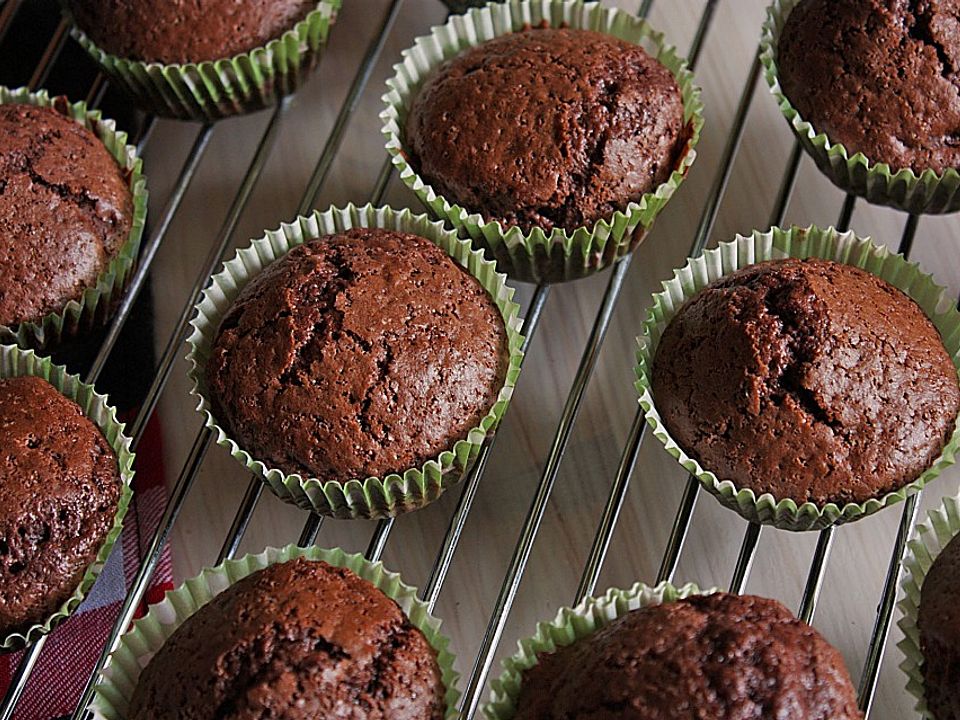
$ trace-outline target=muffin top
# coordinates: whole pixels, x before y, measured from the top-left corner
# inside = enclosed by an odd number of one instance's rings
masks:
[[[960,36],[957,25],[960,3],[956,0],[929,1],[887,0],[802,0],[791,12],[780,36],[778,58],[780,80],[784,93],[803,117],[833,142],[843,144],[851,154],[862,152],[870,161],[887,163],[894,169],[911,168],[918,173],[929,168],[939,173],[948,168],[960,166]]]
[[[921,597],[917,621],[923,658],[924,694],[929,708],[936,718],[946,720],[960,717],[960,679],[957,675],[956,669],[960,663],[960,604],[956,601],[960,594],[960,536],[956,536],[942,551],[935,560],[922,584]]]
[[[565,720],[569,718],[628,718],[746,720],[777,718],[796,720],[848,720],[861,717],[852,685],[840,654],[811,627],[792,616],[779,602],[762,598],[717,593],[631,611],[590,636],[540,658],[538,663],[524,673],[514,720]]]
[[[166,64],[191,63],[229,58],[264,45],[291,29],[319,5],[317,0],[67,0],[77,24],[102,49],[121,58]]]
[[[722,481],[800,503],[859,503],[895,490],[914,480],[936,459],[953,431],[960,400],[956,370],[934,326],[914,301],[878,277],[852,266],[819,259],[791,259],[754,264],[712,283],[684,304],[665,330],[653,361],[652,392],[663,422],[678,444]]]
[[[495,403],[508,368],[508,343],[502,315],[481,285],[437,246],[422,237],[388,230],[355,229],[297,246],[258,275],[246,286],[223,318],[205,372],[214,412],[241,446],[266,465],[326,481],[386,475],[422,465],[467,436]]]
[[[130,720],[163,720],[167,718],[253,720],[264,718],[349,718],[353,720],[440,720],[444,713],[444,689],[434,649],[393,600],[349,570],[300,558],[253,573],[220,593],[177,628],[142,672],[130,703]]]
[[[26,321],[39,321],[48,313],[61,311],[68,301],[80,298],[86,288],[96,285],[97,279],[130,236],[134,210],[132,196],[121,168],[94,133],[50,108],[7,103],[0,106],[0,234],[8,240],[0,254],[0,325],[14,325]]]
[[[41,378],[25,376],[0,380],[0,636],[24,631],[28,625],[44,621],[73,593],[113,525],[121,490],[117,457],[101,432],[83,413],[80,407]]]
[[[405,147],[413,166],[438,193],[474,213],[528,230],[534,227],[572,230],[612,215],[668,179],[678,157],[683,127],[682,96],[672,73],[638,46],[595,31],[541,28],[502,36],[471,48],[444,64],[428,79],[414,101],[406,124]]]

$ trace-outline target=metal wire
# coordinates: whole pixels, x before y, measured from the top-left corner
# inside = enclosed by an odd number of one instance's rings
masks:
[[[805,622],[812,623],[813,617],[822,588],[825,575],[824,569],[831,553],[836,528],[832,526],[820,532],[814,556],[805,586],[798,617]]]
[[[317,538],[322,527],[323,517],[315,513],[310,513],[307,521],[297,543],[299,547],[308,547],[316,543]]]
[[[76,720],[83,718],[92,699],[95,685],[100,672],[132,621],[162,554],[162,550],[191,488],[192,482],[212,441],[210,433],[204,432],[197,439],[169,499],[159,523],[157,531],[152,538],[142,563],[121,608],[120,612],[111,629],[102,651],[89,676],[72,717]]]
[[[816,609],[816,605],[823,586],[826,566],[833,546],[835,527],[831,527],[821,531],[814,557],[812,561],[800,608],[799,617],[807,622],[811,622]],[[898,249],[905,257],[909,257],[917,230],[919,220],[917,215],[909,215],[905,224]],[[842,209],[838,228],[846,226],[849,222],[853,209],[855,196],[848,195]],[[871,644],[876,641],[872,637]],[[897,556],[897,563],[901,559]]]
[[[869,716],[875,696],[877,683],[892,619],[893,611],[902,568],[902,560],[910,533],[916,519],[920,496],[919,492],[909,497],[905,502],[884,585],[861,679],[858,694],[859,707],[864,712],[865,718]]]
[[[95,383],[110,356],[152,268],[152,263],[181,204],[212,137],[212,126],[208,125],[201,128],[196,137],[162,214],[160,222],[147,243],[142,247],[137,269],[112,320],[107,334],[89,370],[86,381],[91,384]]]
[[[478,710],[481,692],[489,672],[544,515],[585,390],[591,376],[632,256],[626,256],[614,268],[560,419],[548,459],[523,526],[472,670],[461,703],[461,712],[465,720],[472,720]],[[696,59],[707,32],[705,27],[697,32],[691,58]],[[701,21],[701,26],[708,25],[712,19],[715,2],[707,2]],[[705,211],[711,225],[716,215],[716,209]],[[722,194],[725,180],[716,192]],[[646,3],[642,11],[649,11],[650,5]]]
[[[284,98],[273,111],[241,184],[215,241],[193,284],[191,291],[163,353],[153,382],[131,430],[134,446],[137,445],[157,403],[184,341],[194,307],[209,279],[216,269],[229,244],[247,202],[261,174],[272,149],[284,117],[290,106],[290,98]]]
[[[581,578],[575,597],[574,605],[578,605],[585,597],[593,594],[617,524],[639,454],[646,428],[646,424],[642,412],[638,412],[631,427],[626,445],[621,457],[616,476],[598,526]],[[695,69],[698,63],[705,39],[718,2],[708,0],[693,40],[688,58],[691,70]],[[722,185],[715,183],[719,187],[722,193]],[[695,502],[695,494],[691,501]]]
[[[525,522],[473,670],[463,702],[464,720],[471,720],[477,709],[479,698],[553,488],[576,417],[630,262],[629,258],[615,266],[561,417],[550,453]],[[287,105],[285,100],[271,118],[236,197],[166,349],[147,399],[132,429],[137,444],[172,368],[195,302],[227,246],[266,161]],[[139,605],[161,555],[162,549],[212,442],[209,432],[200,432],[170,496],[166,509],[102,654],[87,683],[73,718],[82,718],[99,671]],[[187,190],[209,140],[211,129],[205,126],[197,136],[151,240],[144,247],[140,265],[87,378],[97,379],[146,277],[147,270]],[[315,203],[403,0],[393,0],[365,55],[301,200],[299,213],[308,212]],[[916,516],[918,496],[912,496],[905,504],[880,603],[860,686],[860,706],[869,714],[890,625],[903,552]],[[642,413],[637,413],[577,591],[577,601],[594,591],[643,441],[645,425]],[[759,58],[755,58],[694,239],[690,255],[701,253],[710,238],[739,147],[760,69]],[[492,441],[483,448],[473,471],[467,479],[422,596],[432,609],[440,595],[491,451]],[[673,579],[699,495],[699,484],[689,478],[657,579]],[[820,534],[799,614],[809,622],[815,610],[834,537],[833,528]],[[219,560],[235,555],[264,488],[256,477],[250,483],[219,554]],[[27,652],[0,707],[0,720],[9,720],[46,640],[45,636]],[[730,588],[737,592],[745,588],[763,528],[750,523],[747,528]],[[793,145],[772,214],[771,224],[781,224],[793,191],[802,154],[799,143]],[[67,21],[61,21],[29,83],[32,88],[42,84],[67,38]],[[550,287],[539,286],[526,316],[527,345],[533,339]],[[691,65],[695,64],[718,1],[707,0],[693,43]],[[379,523],[367,550],[367,557],[379,560],[387,544],[394,520]],[[0,41],[11,24],[21,0],[9,0],[0,10]],[[301,545],[314,543],[323,518],[310,514],[300,538]],[[393,174],[389,159],[379,173],[373,191],[374,198],[382,197]],[[909,216],[899,250],[910,253],[919,218]],[[856,198],[847,195],[837,227],[846,230],[854,211]],[[107,88],[103,76],[98,76],[87,97],[96,105]],[[151,117],[144,126],[141,147],[154,127]],[[653,0],[643,0],[640,14],[648,13]]]
[[[402,0],[393,0],[382,21],[378,32],[371,41],[348,91],[347,97],[340,109],[330,134],[298,205],[298,215],[307,215],[317,202],[317,198],[327,178],[349,123],[355,112],[397,16]],[[256,505],[241,504],[224,544],[238,547]],[[298,545],[304,547],[315,543],[323,521],[322,517],[311,513],[298,540]],[[372,201],[376,206],[381,203],[393,169],[388,157],[383,167],[372,196]],[[247,494],[253,493],[253,485],[259,485],[263,482],[256,475],[250,479]],[[388,528],[382,542],[389,534]]]
[[[27,87],[32,91],[42,86],[48,76],[68,37],[69,24],[66,19],[61,19],[39,63],[29,81]]]
[[[802,157],[802,147],[799,141],[795,139],[787,164],[787,168],[784,174],[774,207],[771,213],[770,227],[782,225],[795,186]]]
[[[17,12],[23,0],[8,0],[0,9],[0,43],[3,42]]]
[[[12,677],[0,705],[0,720],[10,720],[29,681],[30,676],[43,651],[48,636],[44,635],[25,651]],[[35,90],[43,83],[60,54],[66,42],[68,25],[65,19],[61,19],[28,83],[28,89]],[[10,0],[0,15],[0,40],[12,23],[20,4],[19,0]]]
[[[747,526],[729,589],[730,593],[743,594],[752,568],[763,527],[756,523],[750,522]]]
[[[220,564],[226,560],[234,558],[251,519],[257,504],[263,492],[263,483],[255,476],[249,484],[233,522],[227,534],[223,545],[217,557],[216,565]]]
[[[748,75],[720,163],[719,170],[708,194],[708,198],[698,225],[698,229],[691,247],[690,256],[694,257],[702,253],[712,232],[723,195],[732,172],[734,160],[739,149],[761,68],[758,49]],[[681,552],[687,537],[700,490],[699,481],[691,474],[687,480],[684,492],[658,573],[657,582],[671,581],[675,574]],[[643,413],[638,410],[633,426],[644,423]],[[642,433],[631,430],[631,437],[636,437],[638,441],[642,440]],[[788,187],[792,187],[792,180]]]
[[[906,544],[916,520],[921,490],[906,500],[889,564],[864,667],[861,678],[858,696],[859,705],[865,716],[869,717],[875,696],[877,683],[891,624],[902,568],[902,561],[906,548]],[[913,244],[919,221],[918,216],[911,214],[906,221],[899,247],[901,253],[908,256]]]
[[[856,196],[851,194],[847,194],[844,201],[836,228],[840,231],[848,231],[857,200]]]
[[[229,244],[239,219],[268,158],[283,118],[289,107],[290,99],[286,98],[280,102],[272,114],[221,228],[220,232],[196,280],[158,367],[157,373],[133,425],[133,446],[137,447],[171,370],[182,343],[194,305]],[[205,428],[198,436],[169,498],[164,513],[105,645],[87,681],[73,716],[74,720],[82,718],[93,695],[93,689],[100,671],[130,622],[146,591],[161,556],[163,547],[187,497],[212,441],[211,433]]]
[[[319,160],[310,179],[297,213],[303,215],[307,214],[313,207],[339,148],[347,127],[357,108],[361,97],[384,46],[398,14],[402,0],[392,0],[378,31],[367,50],[356,75]]]
[[[490,454],[496,441],[496,435],[482,447],[471,475],[465,480],[460,499],[446,531],[441,547],[427,581],[421,593],[421,598],[432,612],[437,601],[450,567],[474,500]],[[549,285],[539,285],[535,293],[525,317],[524,328],[524,341],[521,347],[522,352],[526,355],[536,332],[543,309],[549,296]]]

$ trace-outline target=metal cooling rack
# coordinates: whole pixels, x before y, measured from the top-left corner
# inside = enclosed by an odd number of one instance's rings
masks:
[[[555,432],[554,438],[482,641],[466,680],[461,706],[463,720],[476,716],[491,667],[542,521],[583,399],[632,258],[626,257],[613,268]],[[290,102],[284,101],[273,110],[228,212],[159,361],[156,374],[130,431],[136,449],[185,340],[188,323],[199,295],[227,251],[242,214],[272,150]],[[211,432],[204,428],[199,432],[169,496],[163,516],[142,557],[140,567],[95,667],[77,670],[89,675],[73,720],[86,719],[96,677],[142,601],[174,525],[212,442]],[[211,138],[213,125],[200,126],[163,209],[142,247],[138,268],[84,380],[92,384],[97,382],[150,272],[152,262],[186,194]],[[391,0],[363,57],[300,201],[298,213],[307,214],[313,207],[400,10],[403,0]],[[866,714],[870,714],[893,613],[902,557],[917,514],[919,493],[905,501],[859,685],[859,704]],[[620,514],[647,428],[641,410],[637,411],[575,595],[576,603],[594,592]],[[710,238],[738,151],[762,67],[756,56],[742,91],[732,126],[690,247],[691,257],[702,252]],[[485,444],[472,472],[459,489],[460,497],[420,597],[432,608],[438,601],[496,438]],[[673,580],[701,491],[699,482],[689,477],[656,581]],[[809,623],[813,619],[837,529],[820,532],[798,615]],[[218,556],[218,562],[235,555],[264,489],[258,478],[252,477]],[[26,651],[0,707],[0,720],[10,720],[46,643],[44,637]],[[747,526],[730,586],[732,593],[745,588],[764,528],[752,523]],[[801,159],[801,147],[795,142],[787,162],[769,224],[781,224],[793,191]],[[32,90],[42,86],[69,37],[68,24],[60,21],[28,83]],[[688,55],[690,66],[695,67],[715,13],[723,6],[733,13],[732,1],[706,0]],[[525,314],[526,352],[552,290],[548,285],[537,286]],[[378,522],[365,555],[371,560],[380,559],[398,519]],[[0,38],[1,42],[25,0],[7,0],[0,8]],[[316,541],[324,518],[309,513],[298,541],[305,546]],[[912,215],[906,219],[898,250],[909,255],[920,218]],[[393,172],[388,158],[380,172],[370,201],[380,204]],[[84,94],[91,107],[99,104],[110,83],[99,74]],[[836,226],[847,229],[857,200],[848,194]],[[140,150],[148,143],[155,119],[148,117],[134,141]],[[638,13],[647,16],[654,0],[643,0]]]

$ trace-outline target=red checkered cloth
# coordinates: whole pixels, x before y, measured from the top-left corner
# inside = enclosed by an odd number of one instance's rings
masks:
[[[166,503],[163,466],[162,441],[159,422],[155,413],[147,426],[138,450],[135,463],[134,494],[121,537],[91,592],[74,615],[54,630],[42,653],[14,715],[14,720],[48,720],[72,713],[91,670],[100,653],[138,568],[141,554],[153,535]],[[172,585],[172,577],[169,548],[165,548],[144,603],[157,602]],[[0,656],[0,697],[6,689],[11,676],[18,666],[22,653]]]

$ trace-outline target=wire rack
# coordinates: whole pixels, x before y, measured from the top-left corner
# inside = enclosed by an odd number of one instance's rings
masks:
[[[475,716],[568,445],[632,258],[628,256],[612,269],[550,446],[479,648],[463,682],[462,717],[467,720]],[[138,446],[181,349],[194,303],[227,251],[242,214],[269,158],[290,102],[284,101],[272,111],[224,220],[162,352],[153,381],[131,427],[134,449]],[[73,718],[84,718],[97,675],[141,603],[171,533],[213,440],[204,428],[198,434],[173,486],[156,532],[149,538],[137,573],[95,667],[78,669],[89,676]],[[182,203],[211,140],[213,125],[199,126],[163,208],[143,246],[137,270],[84,380],[96,383],[151,271],[152,263]],[[300,200],[298,213],[308,213],[314,206],[400,10],[403,0],[390,0],[361,61]],[[859,684],[859,706],[870,715],[893,613],[902,555],[917,514],[918,495],[904,502]],[[647,431],[642,412],[637,410],[576,591],[576,602],[594,593]],[[720,160],[690,246],[690,256],[702,252],[710,238],[736,158],[760,74],[759,59],[753,59]],[[484,446],[470,476],[454,491],[460,494],[420,597],[433,609],[441,593],[497,438]],[[692,476],[687,481],[656,581],[674,579],[701,490]],[[837,531],[829,528],[819,534],[798,614],[809,623],[814,618]],[[235,555],[261,497],[263,484],[252,476],[218,555],[218,562]],[[0,720],[10,720],[46,643],[44,638],[26,651],[0,707]],[[760,525],[747,524],[730,586],[732,592],[744,591],[764,531]],[[770,219],[772,226],[783,221],[797,178],[802,150],[795,142],[788,157]],[[30,88],[41,88],[69,38],[67,23],[59,22],[28,82]],[[695,68],[716,12],[734,5],[731,0],[706,0],[687,57]],[[537,286],[525,313],[526,351],[534,336],[551,293],[550,285]],[[381,559],[399,519],[378,522],[365,552],[370,560]],[[8,0],[0,6],[0,41],[4,37],[26,0]],[[324,519],[309,513],[298,540],[301,546],[316,542]],[[910,215],[904,225],[898,251],[909,255],[920,218]],[[83,94],[91,106],[99,105],[110,83],[99,74]],[[388,160],[383,165],[370,200],[379,205],[391,180],[392,168]],[[846,196],[836,227],[848,227],[857,199]],[[150,140],[155,119],[148,117],[134,141],[141,151]],[[655,0],[643,0],[638,13],[646,17]]]

